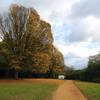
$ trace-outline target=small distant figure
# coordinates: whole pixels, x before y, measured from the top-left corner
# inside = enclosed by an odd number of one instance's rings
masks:
[[[65,79],[65,75],[58,75],[58,79],[60,79],[64,80]]]

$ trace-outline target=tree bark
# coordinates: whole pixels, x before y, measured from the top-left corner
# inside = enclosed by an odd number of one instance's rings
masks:
[[[15,70],[14,77],[17,81],[18,79],[18,71]]]

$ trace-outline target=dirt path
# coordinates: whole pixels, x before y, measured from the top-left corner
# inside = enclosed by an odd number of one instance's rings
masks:
[[[74,81],[67,81],[65,82],[61,85],[59,87],[55,93],[54,94],[53,100],[87,100],[82,94],[78,88],[77,88],[73,82]]]
[[[21,79],[17,80],[7,79],[2,79],[1,78],[0,83],[8,83],[6,84],[11,83],[9,84],[14,83],[18,83],[16,84],[20,83],[18,84],[22,83],[26,83],[24,84],[31,83],[48,83],[61,85],[61,84],[65,83],[65,80],[61,80],[51,79]]]

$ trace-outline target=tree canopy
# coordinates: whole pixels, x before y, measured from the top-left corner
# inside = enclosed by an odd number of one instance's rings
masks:
[[[1,54],[3,53],[8,62],[9,68],[15,70],[15,72],[18,72],[20,70],[30,70],[33,72],[38,72],[45,73],[54,72],[55,68],[58,73],[58,74],[64,71],[64,63],[63,56],[60,51],[57,50],[53,45],[53,38],[51,30],[51,25],[48,23],[40,19],[40,17],[36,10],[35,10],[32,8],[26,8],[22,6],[14,5],[13,4],[10,8],[8,13],[4,15],[0,16],[0,36],[2,40],[1,43],[0,48],[2,52],[0,52]],[[18,73],[14,75],[18,77]]]

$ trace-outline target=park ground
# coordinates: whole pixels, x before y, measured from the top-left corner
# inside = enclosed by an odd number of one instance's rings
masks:
[[[22,80],[0,80],[0,100],[69,100],[67,99],[72,100],[100,100],[99,96],[98,95],[100,92],[100,84],[91,83],[83,82],[68,80],[63,80],[47,79],[22,79],[24,80],[20,79]],[[95,87],[95,91],[94,89]],[[94,96],[93,94],[94,92]],[[99,91],[96,91],[97,90]]]
[[[76,86],[80,89],[80,90],[87,98],[87,100],[100,100],[100,83],[95,83],[87,82],[75,81]]]

